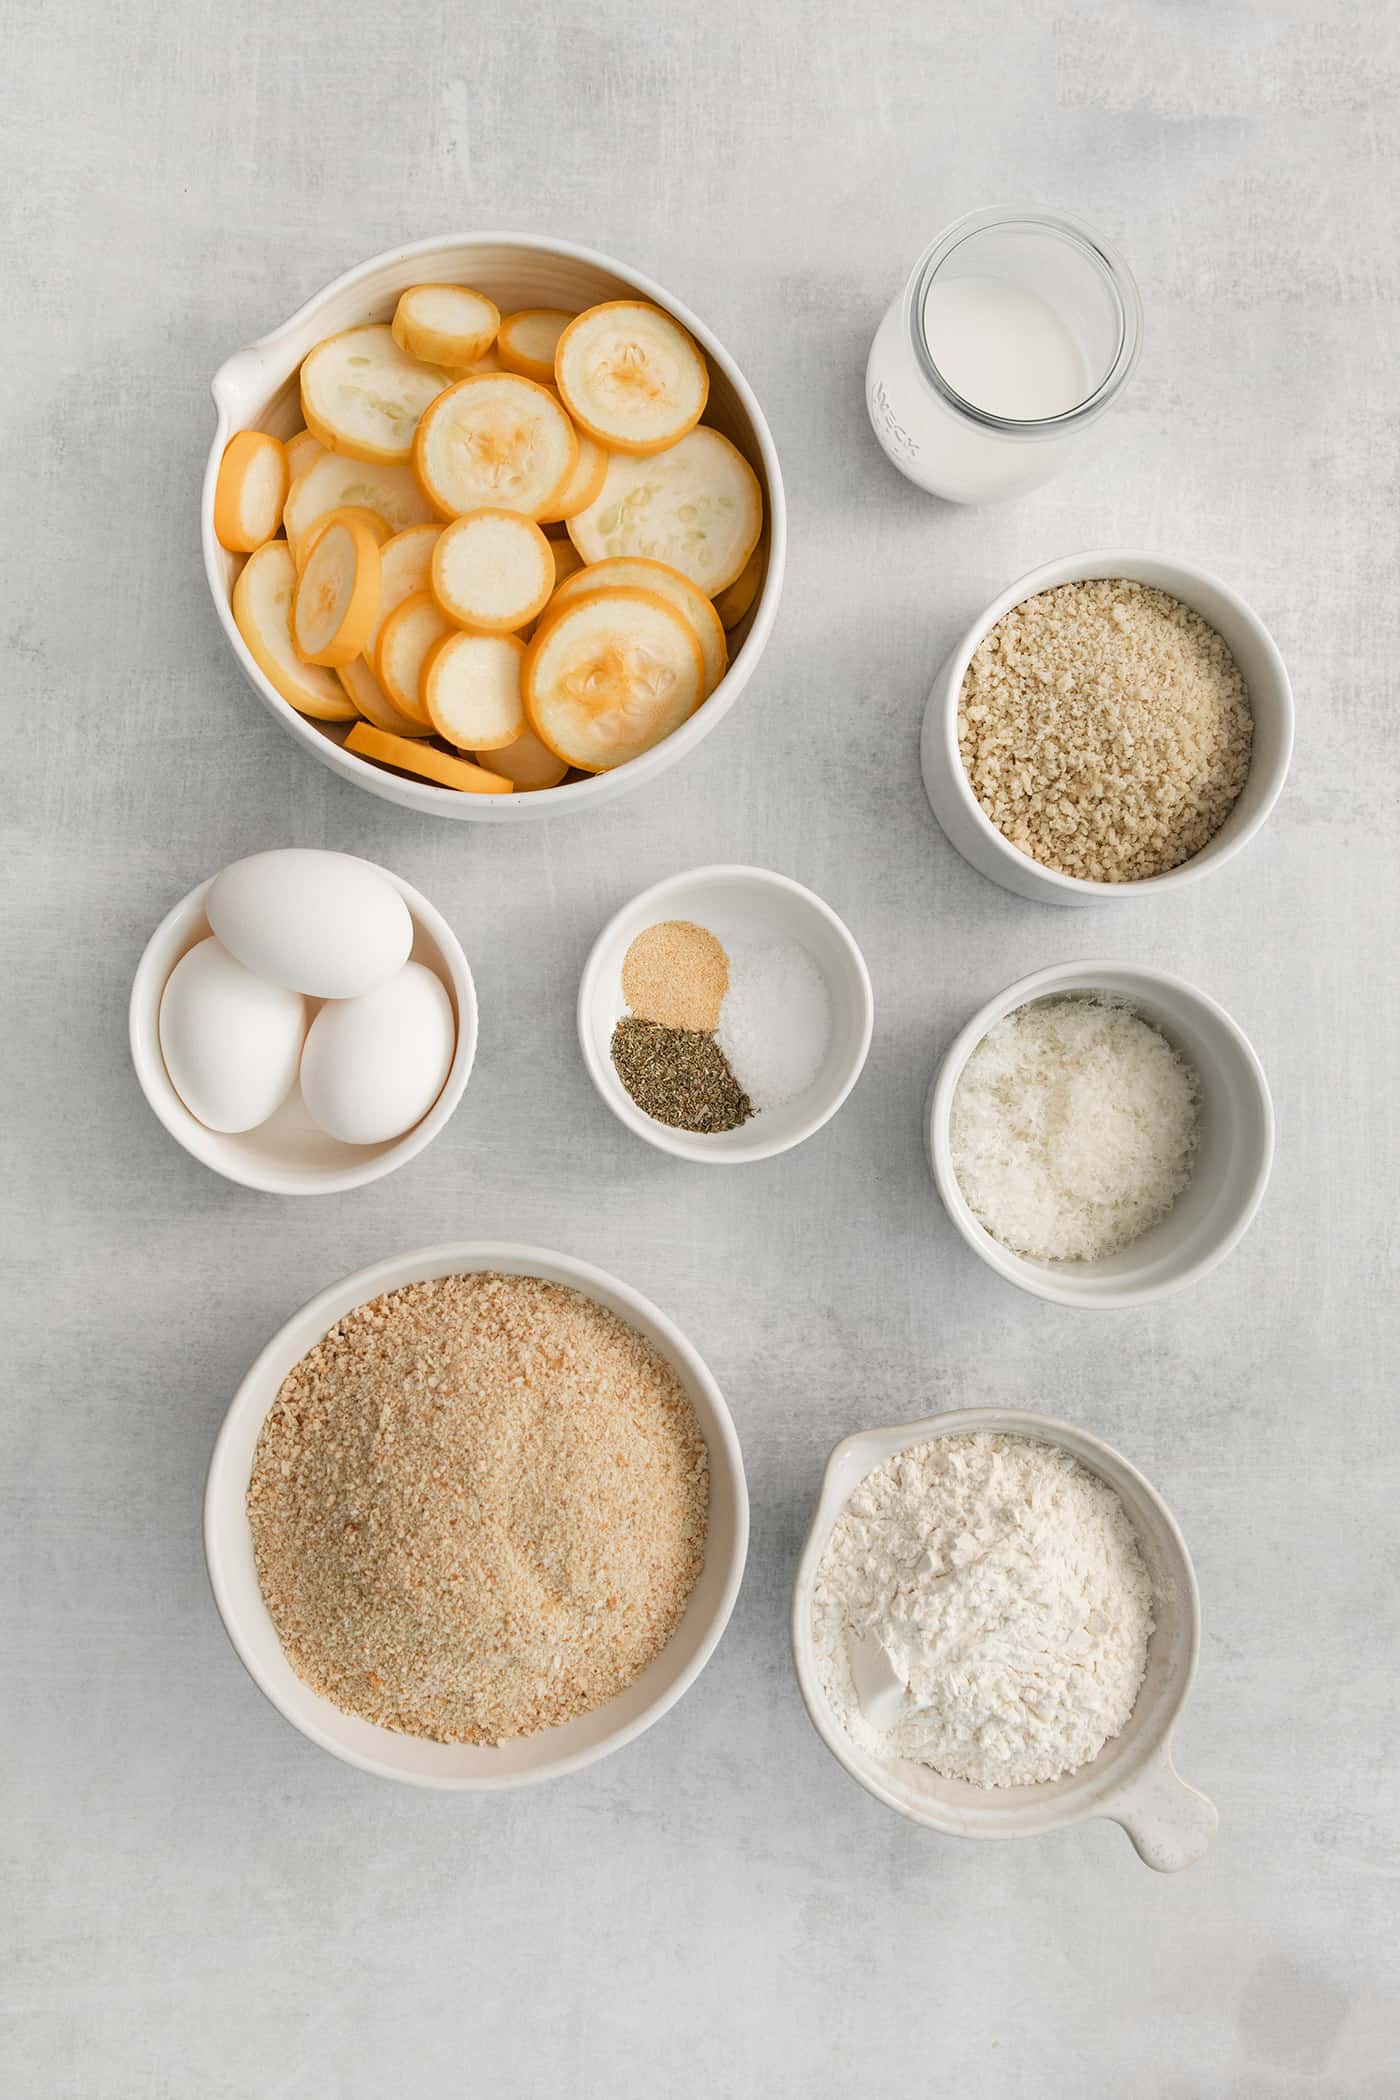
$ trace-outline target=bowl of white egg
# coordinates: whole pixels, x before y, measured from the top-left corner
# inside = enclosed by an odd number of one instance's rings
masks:
[[[197,886],[170,910],[147,944],[133,982],[129,1008],[130,1051],[142,1092],[161,1124],[191,1155],[230,1181],[278,1195],[332,1194],[377,1180],[417,1155],[443,1128],[465,1092],[477,1043],[477,1003],[472,975],[456,935],[426,898],[392,872],[350,855],[289,847],[252,855]]]

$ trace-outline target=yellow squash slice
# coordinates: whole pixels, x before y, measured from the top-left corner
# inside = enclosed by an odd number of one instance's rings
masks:
[[[569,769],[568,763],[549,750],[527,725],[513,743],[487,753],[490,769],[506,777],[520,790],[534,792],[556,787],[563,781]]]
[[[325,453],[326,448],[304,427],[284,442],[284,447],[287,457],[290,479],[295,480],[308,471]]]
[[[764,550],[761,542],[755,548],[740,575],[714,599],[715,609],[725,629],[731,629],[739,624],[749,611],[758,594],[764,573]]]
[[[554,385],[555,353],[559,337],[575,316],[567,312],[550,309],[524,309],[507,316],[501,321],[495,347],[502,367],[542,384]]]
[[[450,633],[435,646],[424,668],[422,687],[424,705],[434,728],[446,741],[465,751],[488,752],[516,741],[525,726],[520,684],[525,647],[515,636],[460,633]]]
[[[345,741],[345,748],[367,759],[463,792],[498,794],[514,792],[511,780],[432,746],[388,734],[364,722],[356,722]]]
[[[734,445],[718,431],[701,425],[668,450],[645,458],[612,454],[602,490],[592,505],[568,520],[570,536],[587,564],[618,556],[639,556],[664,562],[690,578],[707,596],[714,597],[741,574],[759,538],[763,514],[762,496],[756,474]]]
[[[336,453],[324,452],[311,468],[291,484],[284,507],[283,520],[295,559],[310,529],[327,513],[345,507],[362,507],[375,511],[396,534],[413,525],[435,521],[433,511],[410,467],[365,463]]]
[[[497,307],[482,294],[464,286],[434,283],[412,287],[401,294],[391,327],[395,342],[409,355],[428,364],[457,369],[473,365],[489,351],[495,341],[501,318]]]
[[[359,714],[376,727],[395,735],[414,738],[430,734],[430,729],[406,716],[388,699],[363,654],[337,669],[336,674]]]
[[[555,378],[565,405],[575,422],[609,450],[640,455],[653,454],[676,444],[699,421],[709,394],[708,366],[690,335],[664,311],[643,301],[619,300],[596,305],[577,316],[561,334],[555,352]]]
[[[421,695],[425,662],[436,644],[456,629],[440,609],[429,590],[421,590],[406,597],[386,619],[380,631],[374,664],[377,679],[392,702],[404,713],[427,728],[432,726]]]
[[[344,331],[317,344],[302,362],[300,378],[302,410],[307,428],[326,448],[372,463],[405,464],[411,457],[415,433],[422,411],[452,380],[447,370],[424,363],[402,350],[388,326],[373,324]]]
[[[294,556],[300,573],[305,567],[307,559],[327,526],[334,520],[352,519],[361,521],[371,533],[377,545],[382,546],[391,537],[390,528],[379,513],[364,506],[346,506],[327,513],[316,521],[298,541]]]
[[[556,608],[583,594],[622,587],[652,591],[677,607],[691,625],[700,644],[704,666],[704,697],[708,697],[725,673],[728,663],[727,646],[721,621],[714,605],[687,577],[665,564],[645,559],[621,557],[577,569],[557,589],[548,609],[551,618]]]
[[[246,430],[236,433],[225,447],[217,477],[214,504],[214,527],[221,545],[230,552],[250,552],[277,534],[290,481],[286,449],[277,439],[261,431]]]
[[[233,590],[232,611],[242,637],[256,664],[276,690],[298,713],[322,721],[350,721],[357,711],[332,670],[307,664],[298,656],[292,640],[291,613],[297,578],[288,546],[282,540],[267,541],[246,561]]]
[[[557,757],[587,772],[607,771],[641,755],[678,728],[700,703],[705,683],[700,643],[685,617],[660,595],[630,588],[578,595],[541,624],[525,655],[523,693],[530,728]]]
[[[443,611],[457,623],[486,634],[510,634],[532,621],[547,603],[555,582],[555,566],[550,544],[536,523],[510,510],[492,508],[473,511],[443,527],[432,556],[431,589]]]
[[[609,456],[606,450],[584,430],[574,426],[578,452],[574,469],[551,500],[544,522],[555,524],[564,523],[596,500],[606,476]]]
[[[302,661],[337,669],[359,656],[374,624],[379,600],[380,578],[379,540],[364,519],[352,511],[343,511],[326,520],[303,564],[292,606],[292,639]]]
[[[549,514],[554,496],[563,489],[577,464],[578,442],[572,423],[553,392],[519,376],[505,372],[469,375],[438,396],[422,417],[414,447],[414,466],[424,493],[441,516],[452,517],[483,507],[505,508],[533,518]]]
[[[440,528],[435,523],[412,526],[382,544],[380,597],[376,621],[363,653],[371,670],[375,665],[380,635],[387,617],[408,597],[429,587],[432,556]]]

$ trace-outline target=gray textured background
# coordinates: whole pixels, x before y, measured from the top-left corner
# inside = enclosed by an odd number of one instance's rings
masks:
[[[332,7],[4,3],[6,703],[5,1088],[20,1141],[2,1181],[10,1306],[3,1538],[10,2094],[136,2100],[421,2094],[1078,2096],[1393,2095],[1397,1926],[1395,1296],[1396,340],[1397,16],[1366,1],[1296,0],[1296,6],[784,4]],[[786,466],[793,548],[777,633],[740,708],[686,768],[595,817],[476,835],[377,803],[304,760],[241,683],[206,602],[195,522],[215,364],[352,261],[425,232],[497,227],[560,232],[650,270],[710,321],[757,387]],[[262,1340],[326,1281],[392,1250],[471,1233],[538,1240],[611,1267],[668,1308],[708,1357],[736,1414],[754,1494],[753,1556],[733,1626],[699,1686],[642,1743],[555,1789],[478,1802],[394,1790],[324,1758],[279,1720],[234,1662],[205,1589],[198,1528],[202,1474],[225,1403]],[[1215,1851],[1181,1878],[1153,1878],[1107,1824],[1004,1847],[957,1844],[909,1828],[851,1785],[809,1731],[788,1666],[784,1613],[793,1563],[826,1448],[850,1428],[987,1397],[1070,1415],[1121,1445],[1166,1493],[1197,1557],[1207,1634],[1178,1760],[1221,1806]],[[1300,723],[1294,781],[1249,856],[1178,900],[1071,916],[1017,902],[974,876],[936,833],[916,773],[916,726],[931,670],[959,629],[1006,581],[1053,554],[1115,541],[1186,554],[1218,568],[1270,621],[1295,678]],[[1279,1160],[1262,1217],[1228,1267],[1162,1309],[1096,1320],[1025,1299],[977,1264],[940,1216],[921,1161],[918,1108],[939,1047],[975,1004],[1032,966],[1098,951],[1180,969],[1222,1000],[1255,1039],[1277,1093]],[[478,973],[482,1052],[462,1110],[428,1155],[369,1191],[297,1205],[229,1188],[182,1155],[145,1110],[125,1058],[124,994],[145,936],[176,896],[235,855],[287,841],[343,847],[392,864],[448,912]],[[591,1093],[572,1036],[576,975],[601,920],[643,883],[715,857],[772,863],[828,897],[864,944],[879,1008],[868,1073],[836,1123],[796,1154],[730,1175],[672,1163],[627,1135]],[[964,210],[1010,200],[1076,208],[1122,242],[1144,288],[1146,354],[1094,454],[1043,493],[982,515],[938,507],[897,478],[866,431],[859,373],[878,316],[926,239]]]

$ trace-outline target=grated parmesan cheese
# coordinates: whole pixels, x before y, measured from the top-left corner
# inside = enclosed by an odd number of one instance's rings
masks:
[[[1027,1005],[993,1025],[966,1063],[953,1099],[949,1147],[962,1194],[985,1229],[1012,1251],[1032,1258],[1060,1261],[1100,1259],[1127,1246],[1165,1216],[1191,1179],[1198,1134],[1200,1089],[1197,1074],[1160,1032],[1124,1003],[1096,997],[1061,997]]]

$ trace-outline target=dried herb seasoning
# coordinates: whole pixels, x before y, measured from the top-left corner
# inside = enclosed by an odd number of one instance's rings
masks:
[[[629,1015],[617,1021],[611,1041],[611,1058],[631,1098],[644,1113],[669,1126],[701,1134],[714,1134],[737,1128],[750,1118],[752,1107],[712,1034],[670,1028]]]

